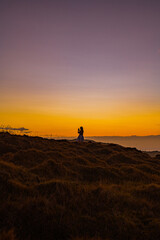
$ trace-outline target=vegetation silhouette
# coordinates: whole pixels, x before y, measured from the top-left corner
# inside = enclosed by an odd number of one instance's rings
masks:
[[[160,164],[159,159],[150,157],[149,155],[134,148],[127,148],[114,144],[106,144],[90,141],[86,141],[81,145],[77,141],[57,140],[51,140],[38,137],[33,137],[13,135],[6,133],[0,133],[0,191],[1,195],[0,200],[0,240],[46,240],[73,239],[77,240],[88,239],[125,240],[123,239],[136,240],[160,240]]]

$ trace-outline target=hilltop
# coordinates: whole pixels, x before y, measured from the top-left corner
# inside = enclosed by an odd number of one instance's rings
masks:
[[[160,160],[134,148],[126,148],[122,146],[114,144],[107,144],[90,141],[79,143],[75,141],[44,139],[46,138],[13,135],[6,133],[0,133],[0,191],[1,195],[0,200],[0,240],[45,240],[74,239],[80,240],[84,239],[129,240],[156,240],[160,239]]]

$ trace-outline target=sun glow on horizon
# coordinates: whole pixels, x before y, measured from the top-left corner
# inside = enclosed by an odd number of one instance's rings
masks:
[[[9,125],[13,127],[25,127],[29,129],[32,133],[30,134],[45,135],[64,136],[68,137],[77,135],[77,129],[80,125],[84,126],[85,134],[87,136],[120,136],[139,135],[143,136],[150,135],[156,135],[160,134],[160,128],[158,120],[160,119],[160,114],[158,111],[150,112],[151,113],[146,112],[135,114],[137,113],[130,113],[124,112],[120,115],[117,113],[108,114],[108,116],[102,114],[99,118],[97,113],[83,117],[79,115],[75,115],[54,113],[51,114],[47,113],[39,113],[35,111],[22,111],[15,111],[11,110],[9,111],[4,111],[0,113],[1,123],[3,125]]]

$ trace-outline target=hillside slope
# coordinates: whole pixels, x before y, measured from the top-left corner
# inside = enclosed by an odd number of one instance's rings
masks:
[[[107,144],[92,142],[87,142],[81,143],[62,140],[49,140],[38,137],[18,136],[7,133],[0,133],[0,191],[1,195],[0,200],[0,240],[4,239],[33,240],[74,239],[110,239],[115,240],[134,239],[156,240],[160,239],[160,160],[151,157],[147,154],[140,151],[134,148],[127,148],[114,144]]]

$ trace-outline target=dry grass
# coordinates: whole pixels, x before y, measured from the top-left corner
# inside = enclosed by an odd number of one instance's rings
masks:
[[[0,133],[0,190],[1,194],[0,203],[0,240],[54,240],[58,239],[93,240],[122,240],[126,239],[131,240],[160,240],[160,163],[157,158],[152,158],[148,155],[133,148],[125,148],[121,146],[113,144],[105,144],[90,142],[79,143],[63,140],[59,141],[43,139],[44,138],[12,135],[6,133]]]
[[[0,240],[16,240],[15,236],[14,231],[15,230],[11,229],[7,231],[2,231],[0,236]]]

